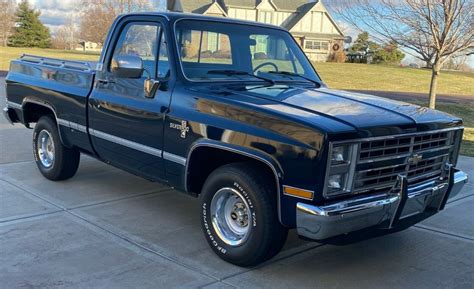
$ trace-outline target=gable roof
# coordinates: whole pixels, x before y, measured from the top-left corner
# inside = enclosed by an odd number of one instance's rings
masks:
[[[223,4],[226,6],[234,6],[250,8],[255,8],[259,5],[261,1],[259,0],[222,0]]]
[[[196,9],[197,10],[192,11],[193,13],[202,14],[206,14],[213,6],[217,7],[217,8],[222,14],[223,15],[227,16],[227,12],[218,2],[212,1],[210,1],[212,2],[201,7]]]
[[[311,2],[309,3],[303,4],[303,5],[299,7],[296,14],[290,18],[288,22],[283,24],[284,27],[288,30],[292,29],[307,13],[313,9],[313,7],[319,2]]]
[[[200,14],[204,12],[212,5],[214,1],[210,0],[191,0],[193,1],[186,0],[182,1],[178,0],[177,2],[180,2],[182,10],[184,10],[181,12],[189,12],[196,13]],[[204,7],[208,7],[204,10],[203,9]]]
[[[315,4],[319,2],[319,0],[311,1],[311,2],[307,0],[272,0],[272,1],[279,10],[295,11],[299,10],[302,6],[309,4]]]

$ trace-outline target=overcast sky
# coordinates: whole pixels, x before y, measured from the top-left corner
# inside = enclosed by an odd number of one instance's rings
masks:
[[[65,24],[69,19],[73,19],[74,23],[79,23],[80,19],[79,20],[78,12],[80,0],[29,0],[29,3],[41,11],[41,17],[42,22],[50,28],[53,34],[57,30],[58,26]],[[165,4],[166,0],[149,0],[157,10]],[[19,2],[22,0],[17,0],[15,1]]]

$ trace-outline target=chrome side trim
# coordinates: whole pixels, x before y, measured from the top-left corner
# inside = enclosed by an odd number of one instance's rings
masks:
[[[168,160],[184,166],[186,165],[187,159],[178,155],[173,154],[168,152],[163,152],[162,150],[158,149],[138,143],[109,134],[93,129],[89,129],[89,133],[93,136],[133,149]],[[64,119],[57,119],[58,124],[87,134],[87,127],[73,122],[68,121]]]
[[[128,140],[112,135],[93,129],[89,129],[89,133],[93,136],[121,145],[125,146],[129,148],[159,157],[162,157],[162,151],[158,149],[154,148],[138,143]]]
[[[187,159],[183,157],[177,155],[164,151],[163,153],[163,157],[166,161],[167,160],[177,163],[181,165],[186,166],[187,162]]]
[[[76,123],[70,122],[70,128],[84,133],[87,133],[87,129],[86,126],[81,125]]]
[[[65,126],[69,128],[70,128],[70,124],[69,121],[67,121],[63,119],[57,119],[57,123],[60,125]]]
[[[87,129],[86,126],[81,125],[73,122],[68,121],[64,119],[57,119],[58,124],[69,128],[72,129],[85,133],[87,133]]]
[[[16,103],[17,102],[7,101],[7,106],[12,108],[19,109],[21,110],[22,108],[22,104]]]
[[[199,147],[208,147],[220,149],[239,154],[255,159],[258,161],[262,162],[268,166],[273,172],[275,179],[276,186],[277,190],[277,202],[278,216],[280,223],[282,222],[281,211],[281,187],[280,180],[281,174],[277,170],[273,164],[267,160],[261,157],[247,152],[232,148],[222,145],[210,143],[198,143],[193,145],[189,151],[188,155],[187,160],[184,177],[184,185],[185,189],[189,192],[187,176],[188,176],[190,159],[194,150]],[[280,172],[283,173],[283,171],[279,165]]]

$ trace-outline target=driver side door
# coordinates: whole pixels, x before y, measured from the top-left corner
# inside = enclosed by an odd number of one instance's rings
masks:
[[[109,55],[105,57],[102,71],[97,73],[95,86],[89,101],[89,130],[93,146],[98,156],[106,162],[140,175],[154,179],[163,179],[164,171],[162,155],[163,137],[163,120],[169,104],[172,90],[168,84],[171,77],[168,60],[168,45],[166,32],[161,21],[130,21],[117,26],[115,34],[111,39]],[[143,62],[144,71],[140,78],[129,78],[119,77],[111,71],[111,62],[119,56],[139,56]],[[161,85],[154,96],[146,97],[144,87],[144,83],[147,78],[159,81]]]

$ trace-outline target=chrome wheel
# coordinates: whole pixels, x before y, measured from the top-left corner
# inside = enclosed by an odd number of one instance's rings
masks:
[[[251,215],[248,203],[244,197],[236,190],[232,188],[222,188],[215,193],[211,202],[210,212],[213,227],[221,240],[227,244],[233,246],[237,246],[244,242],[248,237],[251,230]]]
[[[37,152],[39,159],[41,163],[44,167],[49,168],[53,165],[55,156],[55,149],[53,140],[51,134],[46,130],[41,130],[39,134],[38,133],[37,144]]]

